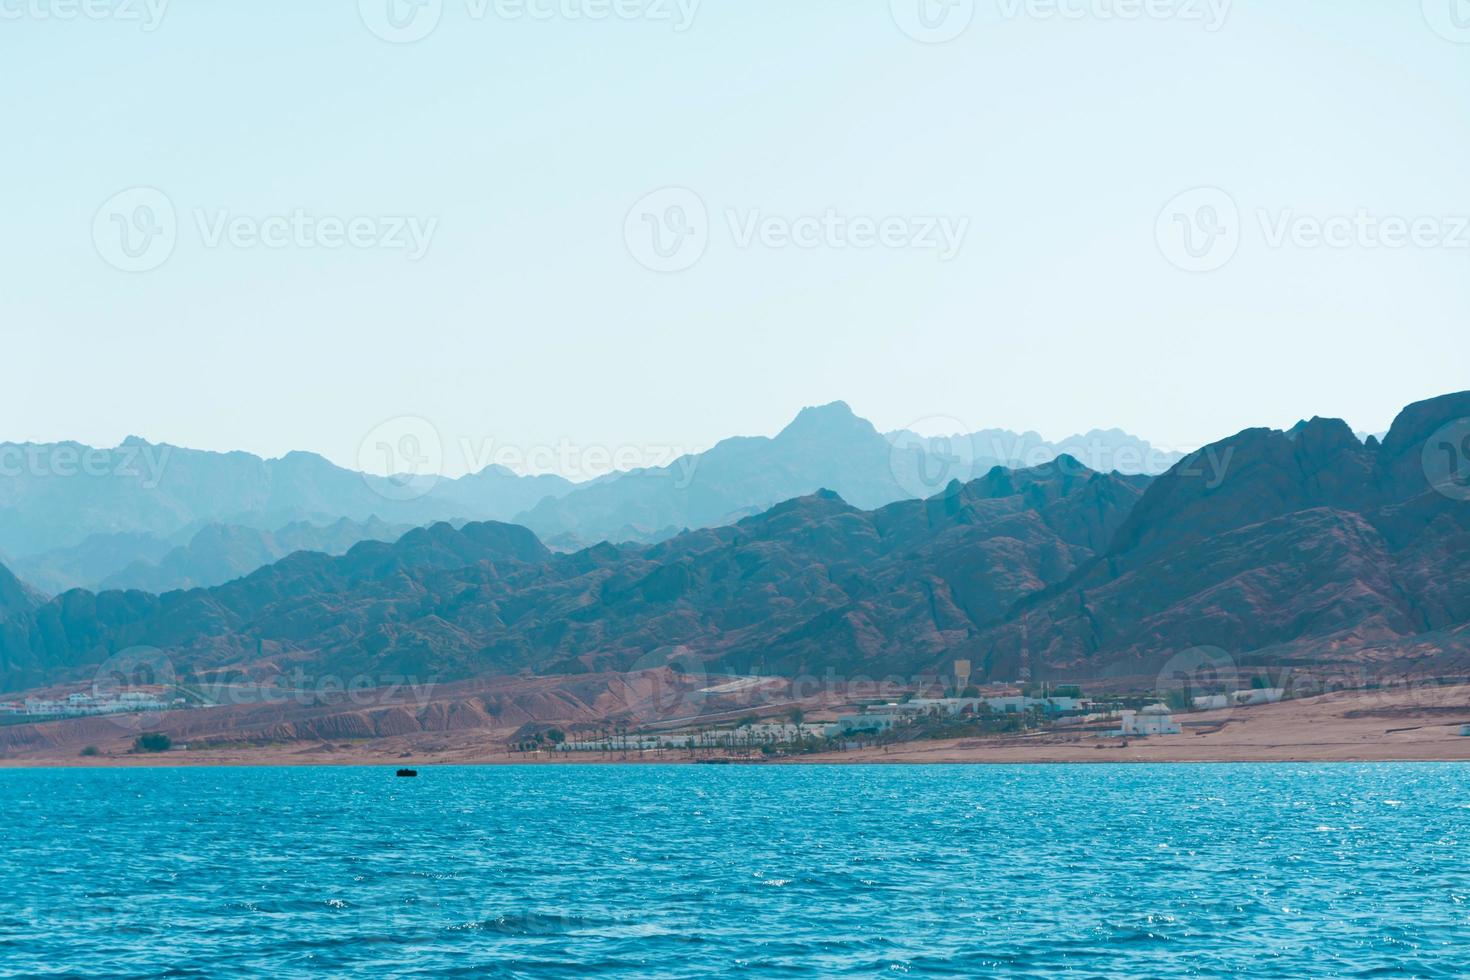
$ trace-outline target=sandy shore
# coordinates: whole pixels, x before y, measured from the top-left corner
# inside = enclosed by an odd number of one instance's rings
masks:
[[[1323,761],[1470,761],[1470,738],[1458,735],[1462,726],[1470,723],[1470,685],[1373,692],[1343,692],[1279,704],[1178,715],[1184,734],[1128,740],[1053,733],[1015,737],[915,742],[772,761],[766,764],[953,763],[1105,763]],[[130,754],[131,735],[125,733],[99,748],[102,754],[83,758],[74,745],[55,745],[0,758],[3,767],[253,765],[368,765],[381,766],[690,763],[687,753],[608,755],[591,753],[548,756],[508,752],[505,747],[508,731],[485,729],[350,741],[289,742],[262,746],[231,746],[201,750],[179,749],[156,755]]]

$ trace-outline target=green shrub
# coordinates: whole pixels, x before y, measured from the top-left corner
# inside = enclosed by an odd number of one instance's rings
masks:
[[[152,753],[167,752],[172,746],[172,740],[167,734],[158,732],[150,732],[139,735],[135,740],[133,747],[134,751]]]
[[[94,745],[88,745],[81,750],[80,755],[84,757],[93,757],[101,755],[99,748]]]

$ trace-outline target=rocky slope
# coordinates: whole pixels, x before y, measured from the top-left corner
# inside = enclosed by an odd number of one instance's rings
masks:
[[[998,471],[929,500],[900,502],[875,511],[860,511],[829,491],[797,499],[729,527],[691,532],[656,546],[600,547],[555,557],[526,529],[504,524],[439,525],[410,533],[393,545],[362,543],[340,558],[302,553],[222,587],[156,596],[137,592],[67,593],[34,613],[26,643],[1,649],[0,674],[10,686],[67,668],[84,670],[113,651],[139,645],[160,647],[181,664],[200,667],[295,659],[341,675],[409,674],[450,678],[507,672],[574,673],[685,661],[686,669],[897,671],[939,656],[1031,591],[1065,579],[1106,545],[1139,496],[1142,479],[1097,474],[1066,460],[1024,472]]]

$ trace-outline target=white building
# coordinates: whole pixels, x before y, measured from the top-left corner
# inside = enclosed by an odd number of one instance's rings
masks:
[[[857,714],[839,716],[838,721],[828,728],[828,735],[839,735],[851,732],[884,732],[906,723],[908,719],[897,712],[883,711],[877,711]]]
[[[1211,710],[1227,708],[1231,703],[1230,697],[1223,694],[1197,696],[1192,699],[1193,707],[1197,710]]]
[[[1169,708],[1161,703],[1145,707],[1140,711],[1126,710],[1121,713],[1122,723],[1121,733],[1125,735],[1146,736],[1180,734],[1182,730],[1179,724],[1173,720]]]
[[[1285,697],[1285,690],[1280,688],[1262,688],[1237,691],[1232,695],[1234,704],[1244,706],[1278,703]]]

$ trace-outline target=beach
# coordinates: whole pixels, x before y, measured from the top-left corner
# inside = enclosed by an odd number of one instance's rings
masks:
[[[999,737],[907,741],[848,750],[760,759],[760,764],[951,763],[999,764],[1049,763],[1470,761],[1470,738],[1458,734],[1470,720],[1470,685],[1456,685],[1373,691],[1346,691],[1279,703],[1178,714],[1182,734],[1126,738],[1054,731]],[[173,750],[157,753],[131,752],[135,730],[104,720],[50,722],[30,727],[43,737],[26,746],[7,745],[0,762],[5,767],[95,766],[312,766],[553,765],[690,763],[724,754],[701,753],[697,760],[684,750],[609,752],[517,752],[507,746],[515,729],[493,726],[417,732],[369,738],[270,738],[236,730],[239,712],[233,708],[185,712],[191,734],[176,736]],[[240,741],[219,741],[219,733],[210,734],[210,712],[219,711],[220,731],[237,731]],[[96,746],[96,755],[81,755],[87,745]]]

